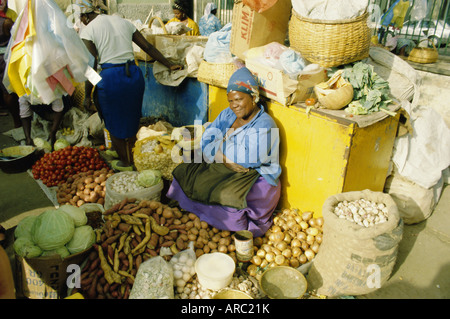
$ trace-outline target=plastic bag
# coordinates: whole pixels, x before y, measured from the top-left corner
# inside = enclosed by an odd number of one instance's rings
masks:
[[[136,275],[134,283],[130,293],[129,299],[174,299],[173,278],[173,270],[169,263],[164,260],[160,255],[147,260],[141,264]]]
[[[229,63],[233,62],[232,55],[230,51],[231,29],[231,23],[227,23],[221,30],[214,32],[209,35],[208,40],[205,47],[204,53],[204,57],[205,61],[212,63]]]
[[[112,184],[116,179],[121,178],[125,175],[131,176],[135,175],[136,176],[140,173],[135,171],[128,172],[123,172],[117,173],[108,178],[106,182],[105,189],[105,203],[104,205],[105,209],[108,209],[125,198],[134,198],[137,200],[153,200],[160,201],[161,192],[163,188],[163,181],[153,186],[147,188],[139,189],[134,191],[123,193],[118,192],[113,189]]]
[[[410,21],[419,21],[425,18],[427,14],[428,9],[427,0],[417,0],[415,1],[410,13]]]
[[[195,274],[195,267],[196,255],[192,247],[193,241],[190,244],[191,247],[187,249],[181,251],[171,258],[170,263],[172,265],[174,278],[174,285],[177,289],[178,292],[182,292],[182,290]]]
[[[16,21],[11,32],[12,35],[5,56],[5,60],[10,68],[11,48],[21,41],[21,29],[29,27],[28,18],[29,9],[32,14],[36,36],[29,38],[26,43],[27,52],[32,62],[27,71],[29,75],[20,79],[25,89],[30,91],[30,103],[35,104],[49,104],[56,99],[66,95],[70,90],[56,87],[53,90],[47,81],[51,75],[60,74],[62,69],[69,82],[73,81],[80,83],[87,80],[85,75],[90,63],[93,64],[93,58],[74,29],[67,26],[67,18],[55,2],[47,0],[29,2],[31,7],[26,6]],[[12,83],[6,72],[4,82],[7,88],[21,96],[23,92],[16,92],[19,88],[17,84],[17,65],[10,70],[16,79]],[[15,82],[14,88],[11,86]],[[66,81],[66,85],[70,86]]]

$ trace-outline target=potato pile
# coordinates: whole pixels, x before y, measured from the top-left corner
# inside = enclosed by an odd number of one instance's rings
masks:
[[[200,221],[199,217],[192,213],[188,213],[180,219],[181,223],[185,224],[185,230],[188,232],[186,237],[188,241],[193,241],[196,255],[197,258],[206,253],[221,252],[230,255],[236,263],[237,262],[234,242],[230,231],[222,230],[209,226],[205,221]]]
[[[136,201],[132,199],[124,199],[103,213],[105,221],[101,228],[96,229],[97,238],[94,251],[83,268],[81,276],[81,287],[80,292],[87,298],[128,298],[133,283],[139,267],[142,262],[154,256],[162,255],[167,260],[180,251],[187,248],[189,241],[187,227],[195,224],[191,215],[181,212],[177,207],[173,208],[159,202],[151,200]]]
[[[78,173],[68,178],[66,182],[59,184],[57,191],[57,200],[60,205],[69,204],[79,207],[86,203],[97,203],[103,205],[105,196],[105,187],[107,178],[114,174],[113,170],[107,168],[103,168],[95,171],[93,170]]]
[[[286,209],[274,217],[274,223],[263,237],[254,238],[254,246],[255,254],[251,260],[251,265],[246,269],[250,276],[256,276],[269,267],[280,265],[290,266],[296,268],[312,260],[317,252],[322,241],[322,235],[323,217],[314,218],[312,212],[300,212],[296,209]]]

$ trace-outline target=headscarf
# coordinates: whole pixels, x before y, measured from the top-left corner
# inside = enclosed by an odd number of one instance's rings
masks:
[[[189,5],[186,1],[180,0],[175,0],[173,5],[172,8],[184,12],[186,14],[188,13],[189,9]]]
[[[256,96],[259,100],[259,88],[255,78],[248,68],[243,67],[236,70],[232,75],[229,80],[227,88],[227,93],[233,91],[237,91],[249,94],[249,95]]]
[[[101,11],[108,11],[108,9],[104,4],[102,0],[83,0],[79,3],[80,9],[82,14],[85,14],[93,12],[99,14],[103,12]]]
[[[210,15],[213,10],[217,9],[217,5],[215,3],[209,2],[205,7],[204,11],[204,15],[206,19],[207,19],[209,15]]]

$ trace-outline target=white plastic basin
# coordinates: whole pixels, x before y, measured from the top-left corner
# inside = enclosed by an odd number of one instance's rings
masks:
[[[228,286],[231,282],[233,275],[235,271],[235,263],[233,259],[229,256],[223,253],[216,252],[212,253],[206,254],[200,256],[197,260],[195,264],[195,268],[199,282],[205,288],[213,290],[219,290]]]

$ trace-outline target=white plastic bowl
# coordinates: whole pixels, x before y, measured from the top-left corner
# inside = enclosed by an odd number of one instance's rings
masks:
[[[195,268],[199,282],[205,288],[213,290],[219,290],[228,286],[231,282],[233,275],[235,271],[235,263],[233,259],[229,256],[223,253],[216,252],[212,253],[206,254],[200,256],[197,260],[195,264]]]

